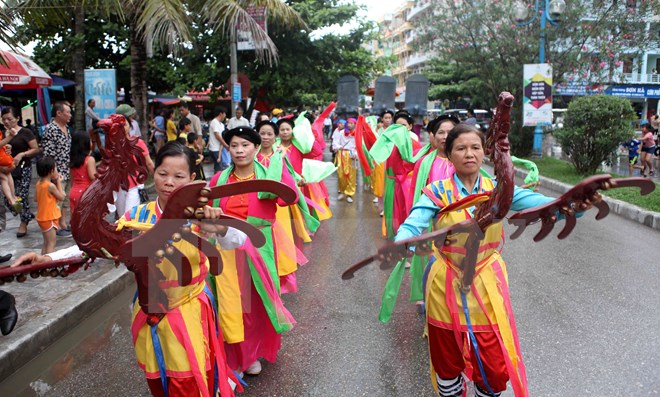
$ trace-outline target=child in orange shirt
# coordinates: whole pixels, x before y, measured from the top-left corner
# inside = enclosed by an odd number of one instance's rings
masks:
[[[37,173],[40,178],[36,185],[36,199],[38,207],[36,219],[43,233],[44,243],[41,253],[44,255],[54,251],[56,243],[56,232],[59,228],[58,220],[61,216],[61,211],[57,203],[64,200],[66,196],[61,184],[62,178],[58,173],[56,168],[54,159],[50,156],[44,156],[37,164]]]
[[[16,215],[22,211],[23,205],[20,197],[16,197],[15,194],[14,184],[12,175],[10,171],[6,172],[0,172],[0,183],[2,191],[11,206],[12,213]],[[14,160],[10,153],[10,146],[4,144],[10,139],[8,137],[0,141],[0,167],[7,167],[7,169],[13,168],[14,164]]]

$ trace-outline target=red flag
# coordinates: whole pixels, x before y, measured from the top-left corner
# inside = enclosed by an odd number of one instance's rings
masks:
[[[372,147],[377,138],[364,118],[361,114],[358,118],[355,133],[355,139],[356,149],[359,161],[366,176],[370,176],[371,172],[371,165],[365,152],[365,146],[368,151]]]
[[[330,103],[325,109],[315,120],[311,127],[317,141],[322,143],[324,149],[325,147],[325,141],[323,131],[323,127],[325,119],[328,118],[336,106],[335,102]]]

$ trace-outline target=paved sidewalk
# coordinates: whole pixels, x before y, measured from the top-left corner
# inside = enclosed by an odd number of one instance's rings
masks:
[[[133,283],[133,276],[122,266],[115,268],[114,264],[107,261],[98,261],[90,266],[88,270],[75,273],[66,278],[41,278],[34,280],[30,278],[24,283],[15,282],[1,286],[0,288],[15,295],[19,314],[19,320],[13,333],[8,336],[0,337],[0,382],[35,357],[52,343],[67,333],[68,329],[79,322],[104,304],[112,297]],[[12,253],[16,256],[29,251],[41,251],[42,238],[35,221],[29,225],[29,235],[18,240],[15,236],[19,221],[9,215],[7,229],[0,234],[0,254]],[[612,211],[660,230],[660,213],[652,213],[622,202],[610,199]],[[559,194],[563,193],[569,186],[543,177],[543,185]],[[75,242],[70,238],[58,238],[57,248],[71,246]],[[212,169],[206,168],[208,177],[213,175]],[[519,176],[526,174],[519,170]]]

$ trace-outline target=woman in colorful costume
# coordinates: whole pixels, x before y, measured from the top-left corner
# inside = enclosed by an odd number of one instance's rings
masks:
[[[455,171],[452,163],[447,159],[445,151],[445,142],[447,135],[460,121],[454,116],[443,115],[429,122],[428,129],[431,144],[435,149],[430,152],[416,163],[413,173],[413,179],[414,183],[409,193],[411,198],[409,202],[416,203],[424,188],[432,182],[449,178]],[[397,264],[385,286],[379,319],[384,322],[389,321],[398,295],[406,264],[410,262],[410,301],[421,303],[423,296],[422,280],[424,268],[428,262],[428,256],[414,255],[410,261],[403,259]],[[429,225],[426,231],[431,231],[433,225]],[[407,208],[408,214],[411,208]]]
[[[338,133],[333,136],[332,146],[333,150],[336,154],[335,163],[338,169],[338,187],[339,193],[337,200],[346,199],[348,203],[352,203],[357,187],[357,181],[356,179],[357,173],[355,161],[356,155],[355,129],[357,120],[350,117],[347,121],[347,126],[345,130]]]
[[[136,300],[133,310],[132,334],[138,364],[144,370],[151,393],[155,396],[216,396],[218,391],[222,397],[234,395],[232,388],[239,381],[227,365],[224,347],[219,335],[212,293],[204,282],[209,270],[208,260],[200,250],[185,240],[171,244],[183,253],[192,266],[193,282],[185,286],[178,285],[178,275],[173,264],[167,259],[156,265],[166,278],[159,285],[168,297],[169,311],[159,316],[147,315]],[[157,196],[155,201],[137,206],[127,212],[118,222],[118,229],[126,227],[138,230],[147,230],[159,219],[171,193],[177,188],[194,180],[195,154],[179,142],[168,142],[158,153],[155,164],[154,182]],[[245,238],[244,234],[234,229],[201,223],[201,232],[213,232],[222,247],[228,249],[240,245]],[[223,211],[206,206],[204,210],[207,219],[217,218]],[[235,384],[230,384],[228,378]]]
[[[424,286],[432,382],[438,396],[463,396],[466,389],[462,373],[475,382],[475,396],[499,396],[510,379],[515,397],[528,396],[525,368],[522,361],[515,323],[508,292],[508,281],[506,267],[500,255],[503,238],[502,222],[497,222],[488,228],[479,248],[476,271],[470,292],[463,294],[460,289],[463,271],[459,266],[466,254],[465,244],[467,234],[458,234],[452,243],[433,249],[433,255],[424,273]],[[449,205],[472,194],[483,193],[494,189],[495,181],[480,174],[483,157],[484,135],[473,126],[459,123],[449,134],[446,140],[446,151],[455,168],[455,173],[447,179],[433,182],[424,188],[422,194],[398,232],[395,242],[422,234],[434,221],[434,228],[439,229],[470,219],[476,207],[453,211],[442,211]],[[511,210],[520,210],[537,206],[554,200],[532,191],[515,187]]]
[[[375,197],[374,202],[379,204],[379,207],[382,207],[382,203],[385,187],[385,163],[376,163],[371,173],[370,179],[372,191]],[[392,124],[394,114],[391,110],[386,110],[380,115],[380,119],[375,123],[372,121],[375,116],[370,116],[366,118],[372,130],[379,136]],[[377,128],[379,120],[382,124],[382,127]]]
[[[280,119],[277,123],[279,130],[280,146],[277,148],[284,153],[293,167],[294,171],[298,174],[304,176],[303,167],[303,159],[319,159],[323,154],[325,143],[323,139],[319,139],[313,134],[310,124],[303,114],[298,117],[295,122],[290,119]],[[329,207],[328,192],[324,187],[318,183],[306,183],[301,189],[310,207],[310,212],[320,221],[332,218],[332,213]]]
[[[404,112],[398,112],[394,118],[395,124],[386,129],[380,136],[369,152],[375,163],[385,163],[384,224],[384,231],[383,235],[390,239],[394,237],[400,225],[405,219],[408,213],[405,209],[409,207],[406,200],[412,184],[412,172],[416,161],[428,152],[430,145],[422,147],[418,141],[418,137],[411,131],[414,121],[410,115]]]
[[[224,268],[223,273],[212,280],[217,299],[220,322],[226,344],[227,360],[231,368],[254,375],[261,372],[260,357],[274,363],[281,345],[281,333],[290,330],[295,323],[292,316],[284,306],[280,298],[280,286],[276,258],[277,247],[273,235],[272,225],[276,218],[277,205],[286,206],[286,202],[267,193],[248,193],[214,200],[213,205],[221,208],[224,213],[245,220],[260,229],[266,238],[266,244],[257,249],[248,241],[238,249],[221,251]],[[281,172],[269,175],[266,168],[255,160],[261,140],[257,132],[248,127],[238,127],[223,133],[223,139],[228,143],[233,165],[211,178],[210,187],[247,180],[262,179],[276,179],[294,188],[296,184],[292,178]]]
[[[277,242],[277,263],[280,280],[280,290],[282,294],[297,291],[297,284],[295,272],[298,266],[306,264],[307,260],[302,251],[303,243],[312,242],[311,237],[316,231],[320,223],[310,213],[305,200],[298,200],[297,205],[287,206],[277,206],[276,219],[273,225],[274,238]],[[273,147],[279,131],[277,125],[269,120],[258,122],[255,129],[261,138],[260,150],[257,154],[257,161],[270,170],[267,173],[272,174],[283,173],[285,179],[296,179],[299,184],[303,182],[300,176],[296,175],[291,165],[281,152],[275,151]],[[298,188],[299,196],[302,197],[302,192]]]

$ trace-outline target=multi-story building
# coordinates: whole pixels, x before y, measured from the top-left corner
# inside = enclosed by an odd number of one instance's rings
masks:
[[[418,19],[424,12],[428,12],[432,4],[431,0],[405,0],[391,13],[387,13],[378,21],[380,28],[380,37],[373,46],[375,56],[395,56],[395,61],[391,69],[385,72],[397,79],[397,91],[401,93],[405,92],[406,79],[413,74],[422,73],[427,62],[432,58],[432,54],[414,47],[414,42],[417,36]],[[404,99],[403,95],[398,99]]]
[[[652,14],[646,15],[640,15],[640,20],[644,25],[646,33],[651,39],[651,46],[641,53],[633,48],[624,51],[617,57],[622,60],[609,65],[602,62],[602,66],[593,68],[597,74],[598,84],[594,84],[594,76],[586,76],[590,83],[585,83],[577,79],[556,90],[555,95],[566,97],[599,93],[628,98],[641,119],[648,119],[653,114],[660,114],[660,10],[656,11],[651,10]],[[637,1],[631,0],[619,6],[628,8],[628,12],[635,12]],[[599,54],[595,51],[592,55],[595,60],[600,60]],[[590,20],[591,16],[586,15],[583,20]],[[584,48],[589,51],[589,42]],[[598,89],[593,89],[594,85]]]
[[[393,56],[397,59],[389,72],[397,81],[397,90],[404,90],[407,77],[411,74],[406,65],[410,56],[413,52],[410,44],[412,35],[412,25],[408,20],[408,15],[416,2],[413,1],[404,1],[391,13],[386,13],[379,21],[380,29],[380,38],[376,55],[387,56]]]
[[[652,11],[651,15],[640,16],[640,20],[644,23],[648,33],[657,37],[656,43],[641,54],[629,57],[621,56],[622,61],[616,64],[616,69],[605,73],[600,69],[601,76],[600,84],[606,94],[629,98],[642,119],[649,117],[651,113],[660,114],[660,11]],[[422,73],[428,61],[432,58],[434,54],[414,46],[415,39],[421,28],[419,21],[420,16],[432,11],[432,0],[403,0],[392,13],[386,14],[379,20],[380,34],[378,42],[373,45],[375,56],[394,56],[396,60],[391,70],[385,72],[397,79],[397,91],[401,93],[405,92],[405,81],[411,74]],[[582,84],[577,81],[568,86],[556,90],[555,95],[568,97],[589,94],[587,87],[594,84]],[[633,9],[640,0],[629,0],[619,6]],[[583,19],[588,20],[591,16],[585,15]],[[594,54],[594,58],[599,59],[598,54]],[[630,51],[631,54],[638,51]]]

